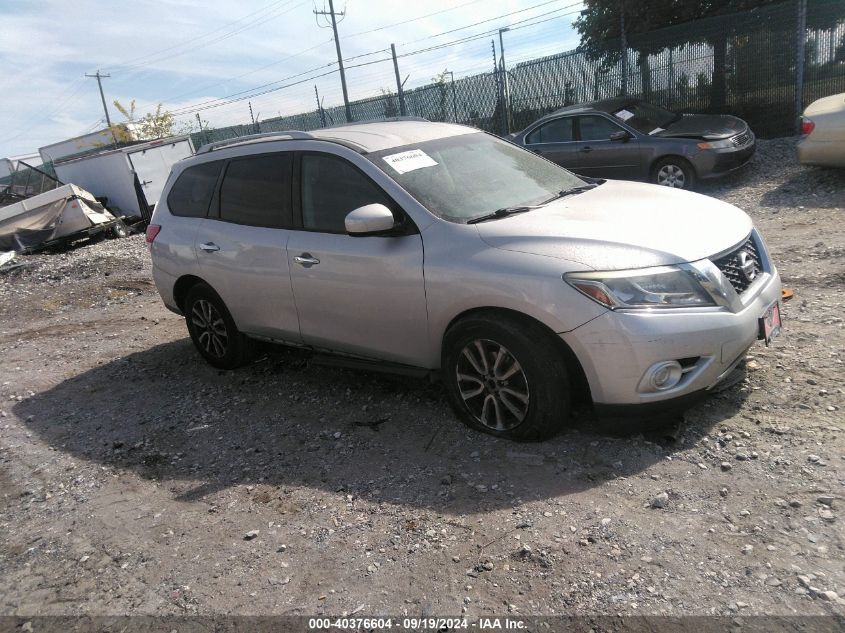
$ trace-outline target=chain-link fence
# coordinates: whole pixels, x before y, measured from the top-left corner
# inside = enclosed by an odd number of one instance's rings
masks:
[[[699,20],[643,34],[629,34],[623,56],[618,39],[588,53],[581,49],[519,63],[505,73],[500,70],[456,79],[449,78],[404,92],[406,114],[436,121],[454,121],[501,134],[521,129],[543,114],[563,106],[627,94],[682,112],[729,113],[745,119],[760,137],[793,135],[800,110],[818,97],[845,92],[845,3],[841,0],[792,0],[740,13]],[[241,125],[195,133],[192,138],[196,145],[258,132],[313,129],[347,122],[343,105],[326,109],[266,120],[253,125]],[[385,94],[349,103],[353,120],[361,121],[398,116],[402,107],[396,94]]]
[[[63,185],[57,178],[51,163],[41,165],[37,167],[30,165],[23,161],[17,161],[8,174],[0,178],[0,206],[2,206],[52,190]]]

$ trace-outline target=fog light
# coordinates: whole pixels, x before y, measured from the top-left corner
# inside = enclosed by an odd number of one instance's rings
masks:
[[[681,379],[683,374],[681,365],[676,361],[664,361],[654,365],[647,371],[640,385],[650,391],[663,391],[676,386]]]

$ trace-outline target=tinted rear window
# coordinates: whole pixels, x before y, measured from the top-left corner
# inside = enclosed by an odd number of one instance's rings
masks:
[[[290,228],[292,219],[290,185],[292,158],[290,153],[276,153],[234,160],[228,166],[221,186],[220,201],[220,220],[241,224],[273,228]]]
[[[178,178],[171,189],[167,199],[168,208],[173,215],[188,217],[206,217],[223,162],[221,160],[188,167]]]

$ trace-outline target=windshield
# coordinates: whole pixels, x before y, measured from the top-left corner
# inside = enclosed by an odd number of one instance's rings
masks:
[[[486,133],[478,132],[434,140],[372,153],[365,156],[391,177],[432,213],[444,219],[459,223],[506,208],[534,205],[551,200],[563,190],[584,185],[584,181],[560,167],[527,151]]]
[[[678,114],[664,108],[640,101],[633,101],[611,113],[631,127],[645,134],[654,134],[666,128],[679,118]]]

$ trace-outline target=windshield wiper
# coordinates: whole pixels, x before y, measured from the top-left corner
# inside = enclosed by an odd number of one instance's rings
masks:
[[[486,221],[498,219],[512,215],[538,209],[560,198],[570,195],[581,193],[595,188],[599,185],[604,183],[605,179],[596,179],[595,182],[562,190],[550,198],[537,205],[524,205],[501,208],[491,213],[480,216],[467,220],[466,224],[473,224]]]
[[[466,224],[473,224],[490,220],[498,219],[512,215],[529,211],[539,208],[539,206],[515,206],[511,207],[501,208],[493,212],[467,220]]]
[[[562,190],[547,200],[543,202],[544,205],[563,197],[580,193],[596,188],[598,185],[604,183],[603,179],[601,182],[587,184]]]

